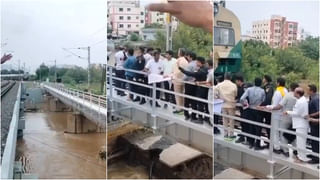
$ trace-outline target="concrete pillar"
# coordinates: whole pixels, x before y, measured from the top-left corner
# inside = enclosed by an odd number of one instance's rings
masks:
[[[49,98],[49,110],[53,112],[63,112],[70,111],[70,108],[62,102],[57,98]]]
[[[73,133],[77,134],[82,133],[105,132],[105,128],[102,128],[100,127],[95,123],[91,121],[84,116],[79,112],[73,112],[68,115],[67,122],[67,128],[65,132],[69,133]]]

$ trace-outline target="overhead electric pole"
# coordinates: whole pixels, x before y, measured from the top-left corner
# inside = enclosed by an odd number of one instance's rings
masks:
[[[172,50],[172,18],[170,14],[168,13],[167,12],[166,28],[167,33],[166,34],[166,51],[171,50]]]

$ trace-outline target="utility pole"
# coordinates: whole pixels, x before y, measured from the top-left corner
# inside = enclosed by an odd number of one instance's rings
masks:
[[[172,16],[168,13],[167,12],[166,28],[167,33],[166,34],[166,51],[171,50],[172,50]]]
[[[90,46],[86,47],[88,48],[88,90],[90,93],[90,81],[91,77],[90,70]]]
[[[18,70],[19,80],[21,80],[20,73],[20,59],[18,59]]]
[[[57,81],[57,70],[56,63],[56,59],[54,60],[55,66],[55,84]]]

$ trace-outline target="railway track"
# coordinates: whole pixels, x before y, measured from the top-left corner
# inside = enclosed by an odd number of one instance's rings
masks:
[[[7,91],[8,93],[11,89],[16,83],[15,81],[7,81],[3,83],[1,83],[1,99],[6,93],[7,95]]]

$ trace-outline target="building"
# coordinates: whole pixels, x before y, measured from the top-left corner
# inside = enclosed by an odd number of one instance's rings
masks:
[[[139,0],[120,0],[122,1],[114,0],[110,0],[112,1],[108,1],[108,29],[110,29],[113,36],[127,35],[131,33],[136,33],[141,34],[140,30],[145,26],[145,9],[144,7],[140,7],[140,3]]]
[[[286,17],[278,16],[279,15],[274,15],[270,17],[272,19],[266,20],[254,21],[252,24],[252,36],[259,40],[263,41],[269,44],[270,47],[277,48],[285,48],[293,45],[297,43],[298,29],[298,24],[297,22],[289,21],[286,20]]]
[[[165,33],[167,31],[164,29],[148,28],[145,28],[143,29],[142,30],[142,38],[144,41],[155,40],[156,38],[156,36],[157,32],[161,32]]]
[[[157,24],[163,25],[163,27],[165,27],[167,22],[167,15],[166,13],[150,11],[146,11],[146,19],[145,23],[146,25]],[[177,27],[179,22],[177,18],[172,16],[171,20],[173,32],[174,31],[178,28]]]

